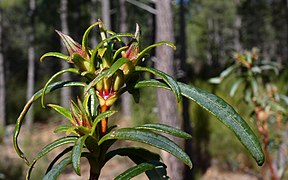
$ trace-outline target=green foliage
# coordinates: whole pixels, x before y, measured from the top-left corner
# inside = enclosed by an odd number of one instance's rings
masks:
[[[265,153],[267,157],[267,162],[270,168],[270,175],[272,179],[277,179],[282,176],[286,165],[278,161],[286,161],[285,155],[281,154],[282,141],[285,141],[285,136],[281,135],[282,127],[286,125],[287,109],[287,96],[283,94],[279,93],[278,89],[275,84],[276,82],[276,78],[280,72],[281,65],[272,61],[263,60],[257,48],[253,48],[252,51],[238,52],[234,54],[234,63],[222,72],[219,77],[210,79],[211,84],[212,83],[218,84],[227,79],[230,85],[230,96],[235,96],[237,92],[242,98],[242,100],[251,108],[249,117],[254,119],[254,122],[257,128],[261,138]],[[272,158],[274,149],[277,153],[277,171],[273,167],[273,162]]]
[[[126,128],[120,128],[115,125],[108,126],[108,119],[117,112],[110,109],[124,92],[128,92],[139,98],[139,89],[149,87],[164,88],[172,91],[178,101],[184,96],[197,103],[230,129],[254,158],[259,166],[264,163],[264,157],[259,140],[247,124],[236,112],[232,107],[219,97],[198,88],[178,82],[162,71],[149,67],[139,66],[139,61],[152,48],[161,45],[166,45],[175,48],[173,44],[165,41],[149,46],[142,51],[140,49],[140,31],[137,24],[135,35],[125,33],[117,34],[106,29],[100,20],[87,29],[82,40],[82,46],[67,35],[57,31],[68,51],[68,56],[57,53],[45,53],[41,59],[51,56],[57,57],[75,65],[75,68],[66,69],[58,72],[49,79],[44,88],[35,93],[27,103],[17,120],[13,137],[13,141],[16,152],[26,163],[29,167],[26,175],[29,180],[34,164],[52,150],[67,144],[71,145],[59,154],[50,164],[43,179],[55,179],[71,164],[76,174],[80,176],[81,164],[79,160],[83,157],[88,159],[90,167],[90,179],[98,179],[101,170],[110,159],[117,155],[127,156],[137,164],[115,178],[118,179],[129,179],[145,172],[149,178],[162,177],[167,177],[165,167],[158,156],[144,149],[119,148],[109,152],[109,148],[117,141],[125,140],[143,143],[163,150],[173,155],[192,169],[192,163],[188,155],[176,144],[162,134],[168,134],[180,138],[191,138],[191,135],[173,127],[162,124],[148,124]],[[44,147],[32,162],[29,162],[18,143],[18,138],[23,120],[25,115],[33,103],[40,98],[44,106],[44,95],[48,94],[57,89],[74,86],[83,89],[83,95],[77,98],[77,102],[71,101],[71,106],[69,110],[56,104],[47,105],[69,120],[70,125],[57,127],[55,132],[65,132],[67,136],[56,140]],[[98,27],[102,40],[93,50],[88,47],[88,35],[92,28]],[[82,78],[78,81],[52,82],[60,75],[68,72],[76,74]],[[160,79],[141,80],[139,76],[144,72],[152,73]],[[131,41],[126,46],[121,37],[131,37]],[[134,152],[143,152],[139,158]]]

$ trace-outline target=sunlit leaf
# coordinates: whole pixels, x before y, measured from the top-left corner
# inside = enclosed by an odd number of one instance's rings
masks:
[[[72,122],[76,123],[74,119],[72,118],[71,113],[69,110],[61,106],[54,104],[48,104],[48,106],[52,108],[60,114],[64,116],[66,118],[70,120],[70,122]]]
[[[61,161],[55,166],[44,176],[43,180],[57,180],[58,176],[62,173],[69,164],[71,164],[72,160],[71,161],[71,156],[65,158]]]
[[[98,24],[102,24],[102,22],[97,22],[88,27],[83,36],[82,41],[82,49],[83,47],[85,51],[88,55],[89,54],[88,41],[88,36],[90,32],[94,27],[100,25]]]
[[[62,59],[66,61],[69,61],[70,58],[71,57],[58,52],[47,52],[49,53],[45,53],[45,54],[41,56],[40,61],[42,62],[44,58],[49,57],[54,57]]]
[[[175,95],[178,102],[181,101],[182,98],[180,89],[178,85],[176,80],[167,74],[161,71],[150,67],[146,67],[136,66],[136,71],[142,71],[149,72],[163,79],[169,86],[172,90],[172,91]]]
[[[135,129],[145,130],[149,130],[153,131],[160,132],[172,135],[176,137],[178,137],[188,139],[193,137],[189,134],[184,132],[180,129],[176,128],[163,124],[145,124],[140,126],[135,127]]]
[[[236,80],[233,84],[230,90],[229,94],[232,98],[234,96],[240,85],[244,80],[241,78],[237,80]]]
[[[93,53],[92,54],[91,59],[95,59],[96,55],[98,51],[98,49],[99,49],[106,43],[116,38],[117,39],[119,37],[132,37],[135,35],[128,33],[118,33],[120,34],[116,34],[109,37],[104,40],[103,40],[96,46],[97,47],[93,49]]]
[[[169,46],[175,50],[176,50],[176,46],[172,43],[168,41],[163,41],[156,43],[149,46],[142,50],[139,54],[137,60],[137,62],[142,58],[144,57],[146,53],[148,53],[151,49],[161,45],[165,45]]]
[[[219,77],[213,77],[215,78],[211,78],[207,81],[210,83],[215,84],[220,84],[222,82],[223,78]]]
[[[154,133],[149,131],[137,130],[133,128],[124,128],[117,130],[109,133],[103,137],[102,137],[98,143],[99,145],[104,142],[108,140],[115,139],[119,139],[126,140],[135,141],[151,145],[158,148],[168,152],[176,157],[191,168],[192,168],[192,163],[189,157],[179,146],[169,139],[159,134]]]
[[[128,148],[121,148],[110,151],[105,155],[105,162],[109,161],[112,158],[117,155],[122,156],[126,156],[130,158],[134,163],[139,164],[146,162],[147,162],[154,165],[156,167],[153,169],[145,172],[149,179],[168,179],[166,168],[166,165],[162,163],[159,154],[154,153],[146,149],[142,148],[136,148],[130,147]]]
[[[40,90],[34,94],[26,104],[24,107],[17,120],[16,123],[13,136],[13,145],[17,154],[21,158],[25,161],[25,163],[29,165],[29,162],[20,148],[18,142],[18,138],[23,121],[24,118],[31,106],[36,100],[40,98],[42,93],[43,89]],[[61,82],[57,82],[48,86],[45,92],[46,94],[58,89],[65,87],[78,86],[86,87],[86,83],[80,82],[75,82],[63,81]]]
[[[77,69],[73,68],[68,68],[70,69],[65,69],[58,72],[51,77],[46,83],[42,91],[41,100],[42,107],[45,107],[44,102],[44,96],[48,86],[49,86],[49,84],[59,76],[65,73],[69,72],[77,74],[79,74],[79,71]]]
[[[121,66],[130,61],[128,60],[130,59],[124,58],[118,58],[120,59],[116,59],[118,60],[114,62],[116,63],[112,63],[114,64],[110,67],[108,72],[106,76],[108,78],[112,76]]]
[[[91,81],[85,89],[85,93],[86,93],[94,86],[101,80],[107,76],[108,72],[108,70],[103,70],[101,73],[96,76],[96,78]]]
[[[235,70],[237,69],[238,65],[239,64],[234,64],[236,65],[233,65],[229,67],[223,71],[221,72],[220,76],[221,78],[225,78],[226,77],[230,74]]]
[[[29,166],[27,173],[27,176],[29,180],[29,178],[31,173],[34,166],[37,161],[50,152],[56,148],[61,146],[67,144],[75,143],[77,141],[78,137],[72,136],[67,136],[69,137],[65,137],[58,139],[47,145],[40,151],[36,157],[31,163]]]
[[[130,179],[144,172],[152,169],[156,167],[152,164],[146,163],[141,163],[141,164],[134,166],[130,168],[121,174],[116,177],[115,180],[125,180]]]
[[[81,175],[80,164],[80,160],[83,148],[85,141],[88,136],[89,135],[85,135],[85,136],[80,137],[75,144],[72,150],[72,164],[73,168],[76,173],[76,174],[80,176]]]
[[[264,163],[265,158],[260,141],[259,140],[252,130],[248,125],[234,109],[227,103],[219,97],[201,89],[178,82],[182,95],[192,100],[205,109],[219,120],[230,129],[233,131],[236,136],[253,157],[260,166]],[[135,85],[135,88],[152,87],[159,87],[169,89],[166,84],[160,82],[156,80],[149,81],[142,81]]]
[[[109,110],[107,111],[102,113],[97,116],[93,121],[91,132],[90,134],[93,135],[95,132],[97,125],[101,120],[109,117],[116,113],[118,111],[113,110]]]

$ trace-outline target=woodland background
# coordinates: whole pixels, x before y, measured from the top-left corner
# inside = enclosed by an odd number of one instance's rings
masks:
[[[142,32],[142,47],[158,41],[161,34],[168,40],[174,41],[177,47],[176,52],[172,52],[167,58],[172,60],[156,62],[166,55],[152,51],[151,60],[145,62],[165,69],[165,64],[173,76],[180,80],[213,92],[232,104],[244,118],[248,116],[246,106],[238,102],[237,97],[232,98],[225,94],[225,85],[215,87],[206,81],[210,78],[216,76],[231,63],[233,53],[256,47],[260,49],[263,59],[280,63],[282,67],[277,83],[281,88],[282,93],[287,94],[288,88],[286,84],[288,76],[287,66],[288,62],[288,5],[286,0],[186,0],[159,0],[76,0],[0,0],[0,7],[0,142],[0,146],[10,146],[5,138],[10,138],[11,129],[26,102],[27,98],[32,96],[35,91],[42,88],[47,79],[64,66],[61,61],[50,59],[41,63],[39,59],[45,52],[54,51],[64,51],[61,45],[60,39],[55,32],[56,29],[68,34],[79,42],[86,28],[100,18],[108,28],[116,32],[134,32],[136,22],[140,25]],[[194,175],[201,176],[210,166],[216,166],[221,169],[232,171],[242,171],[253,174],[257,177],[260,170],[246,153],[244,149],[231,134],[220,124],[194,104],[188,104],[185,100],[180,104],[175,104],[175,108],[181,111],[174,118],[179,127],[183,126],[184,130],[193,134],[193,140],[188,143],[188,149],[194,163]],[[153,90],[144,90],[139,104],[135,104],[129,95],[121,99],[123,116],[118,118],[124,119],[126,123],[135,125],[150,122],[157,122],[161,118],[161,103]],[[25,123],[27,127],[36,127],[45,124],[50,125],[61,121],[58,116],[47,108],[43,110],[39,102],[30,113]],[[0,177],[13,177],[17,171],[11,172],[10,166],[14,169],[24,169],[17,161],[9,166],[4,167],[0,166]],[[61,97],[69,96],[74,93],[68,90],[54,95],[50,95],[46,102],[60,102]],[[91,47],[95,46],[99,40],[95,31],[91,37]],[[160,30],[161,23],[168,24],[171,29],[166,31]],[[0,162],[7,160],[4,156],[1,151]],[[168,2],[171,8],[163,9]],[[159,16],[165,19],[158,20]],[[171,65],[166,65],[168,61]]]

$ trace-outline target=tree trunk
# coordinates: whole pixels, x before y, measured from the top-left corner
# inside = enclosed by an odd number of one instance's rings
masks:
[[[101,0],[102,10],[102,20],[107,30],[108,28],[109,30],[111,29],[110,8],[110,0]]]
[[[130,94],[126,92],[121,97],[121,108],[123,119],[130,120],[131,118],[131,96]],[[127,13],[125,1],[127,0],[120,0],[120,17],[121,15],[120,22],[120,32],[122,33],[126,33],[128,28],[127,27],[127,22],[126,24],[127,17]]]
[[[27,90],[26,97],[27,101],[32,97],[34,93],[35,75],[35,51],[34,47],[35,37],[35,16],[36,4],[35,0],[30,0],[29,3],[30,28],[28,38],[29,45],[28,50],[28,66],[27,85]],[[33,107],[31,107],[26,116],[26,124],[25,122],[26,127],[30,128],[33,123]]]
[[[185,15],[184,0],[180,0],[179,17],[180,26],[179,31],[180,51],[180,57],[179,55],[180,60],[180,64],[182,73],[182,77],[179,78],[179,81],[186,83],[189,83],[189,81],[187,73],[187,65],[186,61],[187,57],[186,48],[186,26]],[[189,107],[190,107],[189,101],[187,98],[183,97],[182,106],[182,110],[183,130],[186,132],[192,135],[192,129],[190,121]],[[188,139],[186,140],[185,141],[184,148],[187,153],[192,161],[193,159],[192,139]],[[187,165],[185,168],[184,179],[193,179],[193,176],[192,171]]]
[[[91,18],[90,23],[93,24],[97,22],[97,7],[96,9],[97,4],[97,0],[91,0],[91,7],[90,5],[91,11]],[[96,35],[95,31],[92,30],[91,33],[91,42],[92,48],[95,48],[97,45],[98,44]]]
[[[239,7],[241,2],[239,1],[241,0],[235,0],[236,8],[237,9],[236,16],[234,24],[234,29],[233,27],[234,35],[234,49],[238,52],[242,51],[242,48],[240,40],[240,30],[242,25],[242,21],[241,17],[238,12]]]
[[[61,27],[61,31],[65,34],[69,34],[68,21],[68,17],[67,19],[68,13],[68,0],[61,0],[60,3],[60,15]],[[61,91],[61,105],[65,107],[69,107],[70,103],[71,93],[71,89],[69,88],[62,88]],[[62,78],[62,81],[66,81],[70,80],[70,76],[68,73],[64,73],[61,78]],[[69,68],[69,64],[65,61],[61,61],[61,67],[62,69],[66,69]],[[66,54],[66,50],[63,43],[61,45],[61,51]]]
[[[156,3],[157,14],[156,17],[156,38],[157,42],[163,40],[171,41],[174,42],[173,25],[172,19],[171,0],[157,0]],[[178,117],[177,106],[176,100],[174,94],[169,91],[161,89],[157,89],[157,100],[159,111],[160,123],[167,124],[173,127],[180,128],[181,124]],[[156,54],[157,60],[155,64],[157,69],[161,70],[173,76],[174,76],[174,67],[173,63],[174,55],[173,49],[165,46],[161,46],[156,48]],[[183,163],[173,156],[163,151],[161,152],[164,163],[167,165],[167,171],[168,175],[171,179],[176,180],[183,179],[184,168],[185,168]],[[170,137],[174,142],[181,146],[183,145],[183,141],[177,138]]]
[[[3,41],[2,37],[3,19],[3,10],[1,6],[0,9],[0,127],[4,127],[5,126],[6,110],[6,100],[5,96],[6,92],[5,85],[5,69],[4,65],[3,50]]]

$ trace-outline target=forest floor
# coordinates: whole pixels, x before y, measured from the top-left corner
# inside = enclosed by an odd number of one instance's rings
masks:
[[[0,146],[0,180],[5,179],[24,179],[27,168],[24,163],[17,155],[13,147],[12,138],[14,126],[8,126],[5,137],[4,136],[4,141]],[[27,155],[30,160],[47,144],[53,140],[58,138],[62,135],[53,133],[55,125],[51,124],[36,124],[33,129],[32,132],[28,132],[25,128],[21,131],[19,142],[21,142],[20,146]],[[206,172],[200,179],[205,180],[255,180],[260,179],[255,176],[244,172],[232,172],[220,170],[216,167],[212,166]],[[122,157],[117,156],[107,163],[103,170],[102,169],[100,180],[110,180],[114,177],[118,175],[126,169],[134,165],[128,158]],[[87,161],[83,161],[83,164],[81,164],[81,177],[77,176],[73,171],[71,167],[68,167],[64,173],[60,175],[59,180],[68,180],[88,179],[89,170],[89,166]],[[58,151],[55,150],[49,153],[48,157],[45,157],[37,163],[33,171],[34,172],[31,179],[38,179],[42,176],[50,161],[56,156]],[[143,180],[147,179],[145,175],[143,174],[134,179]],[[117,144],[117,146],[124,146],[129,145],[129,142],[122,141],[122,144]]]

